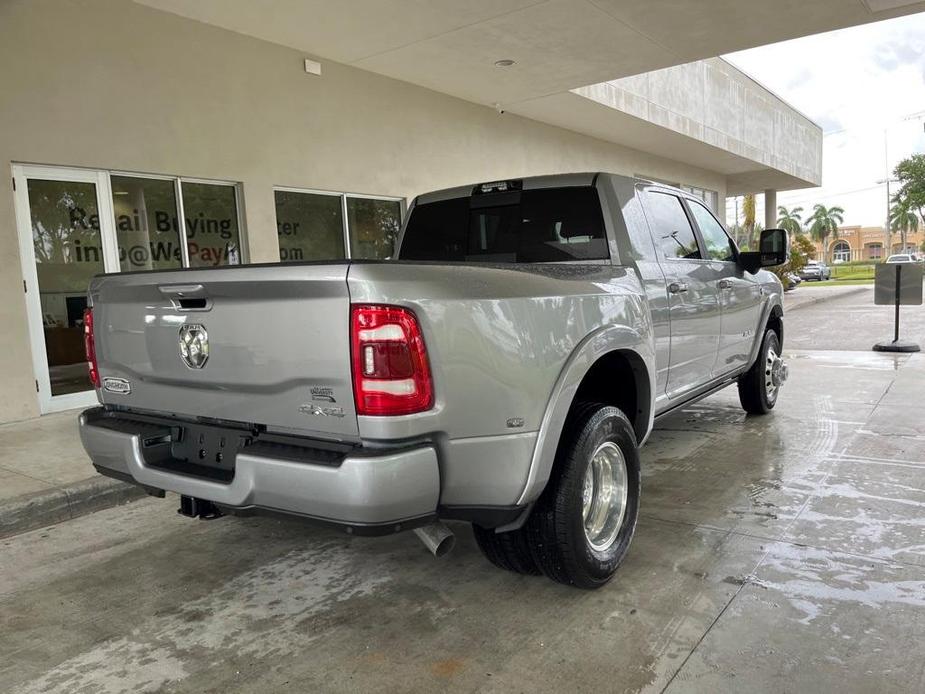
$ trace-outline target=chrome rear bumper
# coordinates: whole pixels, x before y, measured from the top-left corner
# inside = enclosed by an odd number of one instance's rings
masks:
[[[315,463],[285,455],[285,448],[277,455],[272,448],[257,446],[242,448],[235,457],[232,477],[226,481],[218,481],[163,468],[163,460],[169,456],[170,444],[157,435],[157,425],[112,415],[98,407],[80,414],[79,429],[82,443],[93,463],[101,473],[123,478],[150,489],[171,491],[182,495],[208,500],[231,510],[266,510],[298,515],[329,522],[353,526],[390,526],[434,515],[439,504],[440,480],[436,452],[432,446],[424,445],[397,450],[372,452],[361,448],[353,449],[338,460]],[[177,422],[165,419],[162,427],[176,426]]]

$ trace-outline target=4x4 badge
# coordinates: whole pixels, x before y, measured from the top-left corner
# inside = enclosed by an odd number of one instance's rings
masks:
[[[200,324],[189,324],[181,326],[178,340],[180,357],[189,368],[196,369],[203,368],[209,357],[209,349],[208,334],[204,326]]]

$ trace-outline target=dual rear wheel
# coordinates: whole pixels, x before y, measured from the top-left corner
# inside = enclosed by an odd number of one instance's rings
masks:
[[[637,522],[640,491],[640,464],[635,433],[625,414],[615,407],[596,404],[583,404],[576,407],[566,427],[554,467],[554,474],[523,527],[505,533],[474,526],[475,540],[488,559],[501,568],[527,574],[543,574],[561,583],[589,589],[602,586],[611,579],[627,553]]]
[[[600,587],[610,580],[624,559],[634,533],[638,515],[640,491],[640,464],[635,433],[626,415],[616,407],[587,403],[577,405],[566,426],[554,466],[553,475],[526,522],[520,529],[503,533],[473,525],[476,542],[487,558],[499,568],[525,574],[543,574],[561,583],[589,589]],[[769,327],[763,337],[759,356],[752,368],[739,379],[738,387],[741,404],[751,414],[765,414],[775,406],[780,388],[788,373],[781,357],[780,337]]]

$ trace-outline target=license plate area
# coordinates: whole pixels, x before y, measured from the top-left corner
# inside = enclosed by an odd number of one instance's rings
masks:
[[[160,466],[180,468],[189,473],[229,482],[234,476],[235,462],[238,451],[252,443],[254,439],[253,433],[246,430],[220,427],[211,425],[203,426],[192,424],[171,427],[169,462],[163,461]]]

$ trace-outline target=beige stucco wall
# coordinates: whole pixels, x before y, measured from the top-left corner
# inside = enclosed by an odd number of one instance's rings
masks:
[[[0,9],[0,167],[22,162],[145,172],[238,181],[243,185],[245,222],[251,261],[275,261],[278,255],[272,187],[276,185],[409,197],[426,190],[481,180],[561,171],[606,170],[631,174],[637,172],[719,191],[721,201],[726,193],[724,176],[490,109],[324,60],[322,78],[304,74],[301,53],[121,0],[3,0]],[[0,422],[38,414],[11,191],[8,185],[0,191],[0,291],[6,300],[0,306],[0,349],[6,366],[0,388]]]
[[[782,172],[807,185],[820,185],[822,169],[822,131],[820,127],[752,78],[721,58],[711,58],[573,90],[578,94],[743,158],[750,166],[742,172],[764,169]],[[729,188],[745,186],[748,192],[759,192],[733,176]]]

